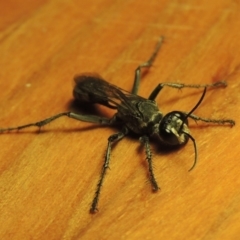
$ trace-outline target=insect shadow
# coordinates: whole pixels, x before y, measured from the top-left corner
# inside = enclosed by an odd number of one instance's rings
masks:
[[[143,68],[148,69],[152,64],[163,42],[163,37],[161,37],[158,42],[153,53],[147,61],[141,64],[136,68],[133,86],[131,92],[126,91],[118,87],[107,82],[98,75],[89,73],[79,75],[74,78],[75,82],[75,86],[73,90],[73,95],[76,101],[75,104],[79,104],[87,107],[91,104],[99,104],[118,111],[110,118],[93,114],[93,109],[88,108],[89,114],[85,114],[77,113],[73,111],[63,112],[37,122],[16,127],[12,127],[0,129],[0,132],[4,132],[23,129],[35,126],[40,128],[61,117],[66,116],[75,120],[93,123],[108,126],[115,126],[120,127],[120,131],[110,136],[108,140],[106,152],[100,176],[92,202],[90,212],[94,213],[98,211],[98,206],[99,198],[106,172],[109,167],[112,145],[122,139],[131,132],[141,137],[139,139],[145,150],[149,178],[153,191],[157,191],[159,187],[154,174],[152,159],[152,152],[150,146],[150,137],[157,135],[160,143],[164,146],[168,146],[167,149],[174,147],[180,147],[186,144],[190,139],[193,143],[195,155],[193,164],[189,171],[193,169],[196,164],[198,156],[196,142],[190,132],[188,125],[188,118],[192,119],[196,121],[200,121],[217,124],[228,124],[232,126],[236,123],[230,119],[212,119],[200,117],[192,114],[199,106],[203,100],[206,93],[207,88],[227,87],[226,81],[221,81],[210,84],[193,84],[173,83],[167,82],[158,84],[151,93],[148,98],[143,98],[137,94],[142,74],[141,72]],[[155,100],[158,95],[164,87],[168,87],[180,89],[185,88],[203,88],[203,91],[199,99],[188,112],[178,111],[172,111],[164,115],[160,110]]]

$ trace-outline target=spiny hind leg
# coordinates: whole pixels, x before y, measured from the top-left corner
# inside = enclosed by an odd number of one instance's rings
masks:
[[[231,119],[213,119],[200,117],[194,114],[190,114],[189,117],[196,121],[200,121],[208,123],[212,123],[221,125],[226,124],[230,124],[228,125],[233,126],[235,125],[235,121]],[[186,111],[185,114],[188,114]]]
[[[99,124],[111,125],[115,123],[116,122],[116,118],[114,115],[113,118],[106,118],[93,115],[75,114],[77,113],[69,112],[63,112],[50,117],[43,120],[32,123],[27,124],[15,127],[1,128],[0,129],[0,133],[7,132],[15,130],[19,130],[27,128],[34,126],[40,128],[45,125],[46,125],[55,120],[61,117],[66,116],[70,118],[72,118],[79,121],[94,123]]]
[[[150,183],[151,183],[153,191],[155,192],[159,190],[159,187],[157,181],[156,181],[153,169],[152,158],[152,153],[150,147],[149,141],[149,137],[145,135],[140,137],[140,142],[144,144],[146,156],[146,159],[148,163],[148,167]]]
[[[128,129],[124,127],[122,131],[112,135],[108,138],[108,144],[104,161],[104,164],[103,164],[101,173],[97,186],[93,200],[91,205],[90,212],[91,213],[96,213],[98,210],[98,208],[97,208],[99,200],[100,194],[102,188],[104,177],[105,179],[106,172],[109,167],[112,144],[120,140],[128,133]]]
[[[228,84],[224,81],[220,81],[212,84],[189,84],[179,83],[167,82],[158,84],[155,88],[150,95],[148,99],[151,100],[155,100],[155,99],[158,95],[163,87],[167,86],[168,87],[179,89],[186,88],[211,88],[226,87],[227,85]]]
[[[136,68],[135,73],[135,77],[133,87],[131,93],[133,94],[137,94],[138,91],[141,78],[141,72],[142,68],[147,68],[151,67],[159,51],[164,39],[162,35],[156,45],[156,46],[154,51],[148,61],[145,62],[141,64]]]

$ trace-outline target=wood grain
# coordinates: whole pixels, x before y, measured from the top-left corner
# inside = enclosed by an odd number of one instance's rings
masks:
[[[137,138],[127,137],[114,147],[111,157],[111,165],[105,180],[99,204],[99,212],[94,215],[88,213],[103,162],[108,137],[118,130],[62,118],[44,127],[39,135],[38,129],[27,129],[23,131],[0,135],[0,210],[0,239],[174,239],[238,239],[240,234],[240,213],[239,116],[240,96],[239,92],[240,36],[239,0],[194,1],[186,0],[112,1],[108,0],[90,1],[65,0],[51,1],[44,0],[26,1],[0,1],[0,90],[0,127],[20,125],[39,120],[69,109],[72,99],[73,75],[84,72],[97,72],[110,82],[127,90],[131,89],[135,68],[149,57],[159,37],[164,34],[166,40],[153,66],[144,77],[139,94],[146,97],[159,82],[170,81],[189,83],[209,83],[219,80],[227,80],[228,88],[208,91],[204,101],[195,113],[201,116],[216,118],[231,118],[237,122],[234,128],[190,122],[191,131],[197,142],[199,153],[199,161],[197,166],[192,172],[188,172],[194,157],[193,145],[189,142],[184,148],[177,151],[167,152],[159,149],[157,140],[153,139],[152,144],[155,175],[162,190],[153,195],[147,179],[147,171],[144,152]],[[181,91],[165,88],[157,100],[164,113],[174,110],[190,111],[200,97],[202,90],[185,89]],[[111,110],[100,107],[96,110],[109,117],[115,113]]]

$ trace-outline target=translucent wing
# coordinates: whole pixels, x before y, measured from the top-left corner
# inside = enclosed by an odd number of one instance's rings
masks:
[[[140,101],[145,99],[137,95],[135,95],[107,82],[100,77],[100,76],[96,74],[87,73],[82,75],[74,77],[75,85],[73,92],[73,94],[76,99],[81,102],[97,103],[114,109],[124,107],[133,113],[137,110],[135,105],[133,104],[133,100],[137,100]]]

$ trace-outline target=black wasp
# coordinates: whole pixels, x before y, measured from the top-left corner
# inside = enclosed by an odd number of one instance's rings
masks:
[[[196,84],[168,83],[159,83],[147,99],[137,95],[141,77],[141,68],[149,68],[152,64],[163,42],[163,37],[161,37],[157,44],[155,49],[149,60],[138,66],[135,71],[135,77],[133,87],[131,92],[126,91],[105,81],[99,75],[84,74],[75,77],[75,86],[73,92],[75,99],[80,103],[91,103],[100,104],[118,111],[111,119],[93,115],[84,115],[72,112],[63,112],[38,122],[28,124],[16,127],[12,127],[0,129],[0,132],[4,132],[26,128],[33,126],[41,127],[51,122],[60,117],[65,116],[81,121],[109,125],[109,126],[118,124],[122,127],[120,131],[112,135],[108,139],[108,143],[105,158],[100,177],[92,203],[90,210],[91,213],[95,213],[97,209],[100,193],[105,175],[110,163],[110,156],[112,144],[122,139],[131,131],[139,135],[141,143],[145,146],[146,158],[148,165],[149,177],[153,191],[157,191],[159,188],[153,172],[152,157],[149,141],[149,137],[155,134],[159,136],[160,142],[166,145],[175,146],[185,145],[189,139],[193,142],[195,153],[194,165],[188,170],[192,170],[196,163],[197,159],[197,149],[195,140],[190,133],[188,126],[188,117],[196,121],[201,121],[210,123],[223,124],[227,123],[233,126],[235,122],[229,119],[209,119],[196,116],[193,113],[201,103],[206,93],[207,87],[225,87],[227,82],[221,81],[210,84],[206,84],[202,85]],[[165,115],[160,111],[155,101],[155,99],[164,86],[180,89],[185,87],[194,88],[203,88],[204,90],[196,105],[188,112],[174,111],[170,112]]]

